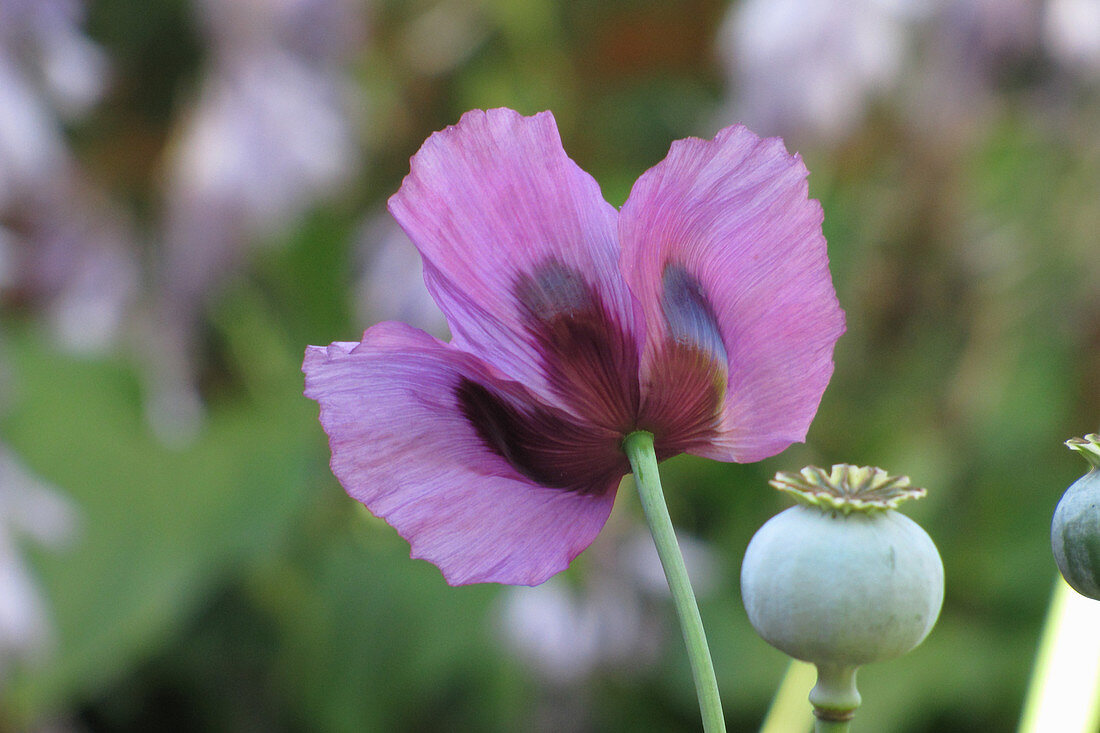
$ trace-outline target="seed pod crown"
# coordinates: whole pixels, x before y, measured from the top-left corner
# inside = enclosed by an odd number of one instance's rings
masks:
[[[769,483],[775,488],[790,494],[801,503],[830,511],[838,511],[843,513],[884,511],[895,508],[904,501],[923,497],[928,492],[923,488],[912,486],[908,476],[895,476],[878,467],[834,464],[829,472],[817,466],[808,466],[797,472],[779,472]]]

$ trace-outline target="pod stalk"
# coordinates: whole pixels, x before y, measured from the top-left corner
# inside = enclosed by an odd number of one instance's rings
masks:
[[[809,699],[814,709],[815,721],[815,729],[818,733],[849,730],[849,724],[861,702],[861,697],[856,686],[856,675],[858,667],[845,665],[817,664],[818,676],[817,682],[809,694]]]

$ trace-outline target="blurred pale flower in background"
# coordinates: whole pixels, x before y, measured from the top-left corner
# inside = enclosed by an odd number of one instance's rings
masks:
[[[957,138],[964,141],[974,131],[980,129],[1005,101],[1001,93],[1014,84],[1038,53],[1042,4],[1033,0],[944,0],[938,3],[924,30],[924,45],[920,57],[910,61],[909,94],[898,102],[900,113],[911,119],[913,131],[934,137],[948,132],[948,141]]]
[[[62,126],[84,115],[98,99],[107,80],[105,55],[79,31],[83,6],[74,0],[0,0],[0,289],[5,299],[40,311],[63,346],[78,350],[99,349],[116,339],[126,303],[135,291],[137,272],[119,221],[113,218],[110,204],[96,196],[70,152]],[[25,539],[56,547],[70,539],[76,524],[75,508],[53,488],[34,476],[10,451],[0,445],[0,683],[14,664],[39,660],[48,650],[52,636],[47,604],[36,585],[21,546]]]
[[[940,147],[971,143],[987,133],[989,124],[1016,109],[1025,112],[1035,125],[1044,126],[1072,111],[1085,98],[1080,92],[1097,81],[1100,70],[1100,0],[940,0],[920,30],[920,54],[907,63],[907,80],[896,102],[896,114],[906,120],[913,135]]]
[[[102,50],[78,30],[84,14],[84,4],[78,0],[0,0],[0,17],[5,21],[0,26],[0,41],[7,64],[19,57],[26,65],[23,70],[40,83],[48,105],[67,119],[78,117],[100,98],[108,66]]]
[[[430,294],[424,282],[422,260],[413,243],[387,211],[369,217],[360,225],[357,241],[357,256],[356,315],[362,326],[388,320],[401,321],[423,330],[440,339],[446,339],[449,334],[446,320]]]
[[[747,0],[731,7],[716,42],[731,91],[722,119],[746,122],[767,134],[794,136],[797,142],[837,143],[860,127],[874,104],[890,107],[909,122],[915,132],[934,134],[972,130],[1006,101],[1002,93],[1016,86],[1044,86],[1069,72],[1086,78],[1100,72],[1100,2],[1094,0],[761,0]]]
[[[128,306],[136,293],[138,272],[124,219],[104,194],[95,190],[69,151],[61,126],[84,115],[100,97],[107,81],[107,61],[102,51],[79,32],[83,6],[74,0],[0,0],[0,263],[0,287],[10,298],[43,310],[61,344],[78,351],[102,350],[116,341]]]
[[[355,170],[359,152],[354,125],[360,102],[345,68],[361,39],[362,19],[355,16],[356,5],[345,0],[252,0],[230,3],[201,0],[197,3],[210,48],[207,72],[194,105],[185,111],[167,158],[167,214],[166,247],[174,258],[201,258],[194,250],[207,236],[216,240],[211,249],[232,250],[283,231],[315,201],[333,193]],[[171,268],[178,260],[169,258],[169,275],[174,280],[178,274]],[[197,215],[206,220],[200,224],[188,220]],[[202,272],[209,278],[218,272]]]
[[[155,341],[150,419],[160,435],[169,440],[187,439],[201,424],[201,400],[194,386],[196,329],[205,303],[246,262],[250,248],[277,240],[311,207],[339,191],[358,171],[359,152],[357,124],[364,102],[347,69],[365,37],[364,7],[353,0],[245,0],[229,3],[212,0],[195,0],[208,51],[207,67],[195,99],[182,110],[165,160],[164,218],[156,285],[160,306],[150,334]]]
[[[1044,42],[1052,56],[1065,66],[1093,76],[1100,75],[1100,0],[1049,0],[1042,30]]]
[[[807,134],[829,140],[841,138],[862,122],[868,104],[896,85],[908,51],[908,28],[918,10],[915,0],[747,0],[733,6],[718,36],[718,49],[734,91],[728,115],[767,135]]]
[[[34,662],[48,652],[52,637],[48,610],[18,545],[24,536],[44,545],[58,547],[71,540],[76,526],[76,513],[72,505],[55,490],[30,473],[7,449],[0,447],[0,685],[7,670],[16,662]]]
[[[101,353],[118,344],[129,312],[137,296],[139,272],[129,230],[119,209],[103,198],[103,192],[72,180],[73,188],[57,190],[58,196],[51,205],[26,206],[17,225],[12,227],[0,243],[5,264],[0,276],[0,287],[17,300],[27,301],[41,310],[60,344],[72,351]],[[66,190],[72,194],[67,200],[62,195]]]
[[[655,665],[667,642],[678,640],[668,585],[651,536],[640,526],[621,516],[613,516],[606,538],[591,547],[587,559],[589,564],[579,584],[559,575],[535,587],[511,586],[505,589],[498,605],[499,635],[505,647],[527,668],[539,683],[543,700],[532,713],[534,730],[586,730],[585,722],[592,720],[587,692],[591,678],[612,671],[629,676],[642,673]],[[680,531],[678,538],[692,583],[699,598],[704,599],[718,591],[723,570],[719,558],[703,541]]]

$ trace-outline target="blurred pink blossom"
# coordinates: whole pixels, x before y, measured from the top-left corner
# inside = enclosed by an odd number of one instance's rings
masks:
[[[1037,106],[1046,109],[1057,99],[1066,81],[1076,76],[1090,84],[1100,72],[1100,3],[1095,0],[749,0],[733,5],[716,41],[730,87],[730,100],[722,111],[723,121],[744,121],[768,133],[789,136],[797,142],[837,143],[858,129],[875,103],[893,109],[914,131],[934,136],[966,135],[1000,110],[1017,87],[1033,87],[1045,92]]]
[[[897,85],[909,48],[909,26],[921,8],[915,0],[748,0],[733,6],[719,34],[718,48],[733,90],[727,116],[770,135],[806,135],[828,141],[841,138],[861,123],[869,103]]]
[[[138,272],[125,220],[106,196],[94,188],[69,151],[61,123],[82,116],[98,99],[107,81],[107,63],[102,51],[78,31],[84,6],[73,0],[0,0],[0,263],[0,286],[9,296],[43,310],[59,341],[69,348],[83,351],[103,349],[116,342],[127,310],[136,295]]]
[[[571,577],[557,576],[537,587],[507,587],[499,600],[493,631],[506,649],[524,666],[538,684],[538,698],[530,712],[530,727],[534,730],[586,730],[594,702],[588,695],[593,678],[604,675],[637,675],[654,667],[668,641],[678,639],[669,589],[651,535],[623,515],[614,514],[604,535],[590,550],[584,574]],[[703,600],[718,592],[723,571],[719,558],[702,540],[678,531],[678,538],[696,595]]]
[[[363,325],[389,320],[401,321],[421,329],[439,338],[447,338],[449,331],[443,313],[432,298],[424,281],[421,257],[409,238],[387,212],[369,218],[361,225],[358,240],[359,277],[356,289],[358,317]]]
[[[1043,22],[1043,40],[1051,55],[1063,65],[1087,76],[1100,77],[1100,0],[1049,0]]]
[[[0,447],[0,683],[9,668],[16,662],[34,662],[47,653],[52,642],[52,633],[48,607],[20,550],[20,537],[25,536],[47,546],[58,547],[72,540],[77,524],[76,511],[69,501],[28,471],[7,449]]]
[[[194,0],[207,46],[207,64],[197,93],[181,112],[164,161],[164,210],[156,283],[158,306],[147,336],[155,345],[149,419],[167,440],[186,439],[201,424],[201,400],[194,385],[196,332],[204,306],[226,280],[242,269],[252,248],[279,240],[311,207],[339,192],[359,170],[358,122],[363,102],[348,68],[365,40],[364,5],[350,0]]]

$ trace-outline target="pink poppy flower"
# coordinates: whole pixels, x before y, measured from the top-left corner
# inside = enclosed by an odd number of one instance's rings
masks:
[[[674,143],[667,158],[640,177],[621,211],[606,203],[596,182],[565,155],[552,114],[524,117],[507,108],[466,113],[457,125],[432,135],[411,160],[411,170],[388,208],[421,252],[428,289],[447,317],[453,338],[448,344],[402,323],[384,322],[367,330],[361,342],[307,347],[305,395],[320,402],[320,420],[330,439],[332,469],[349,494],[397,529],[411,544],[412,556],[434,562],[452,585],[486,581],[535,586],[561,570],[593,541],[608,517],[621,477],[630,470],[621,442],[635,429],[653,432],[659,459],[685,452],[725,461],[755,462],[803,439],[833,369],[832,348],[845,327],[828,268],[820,204],[807,199],[806,168],[775,139],[762,140],[740,125],[722,130],[714,140],[688,139]]]

